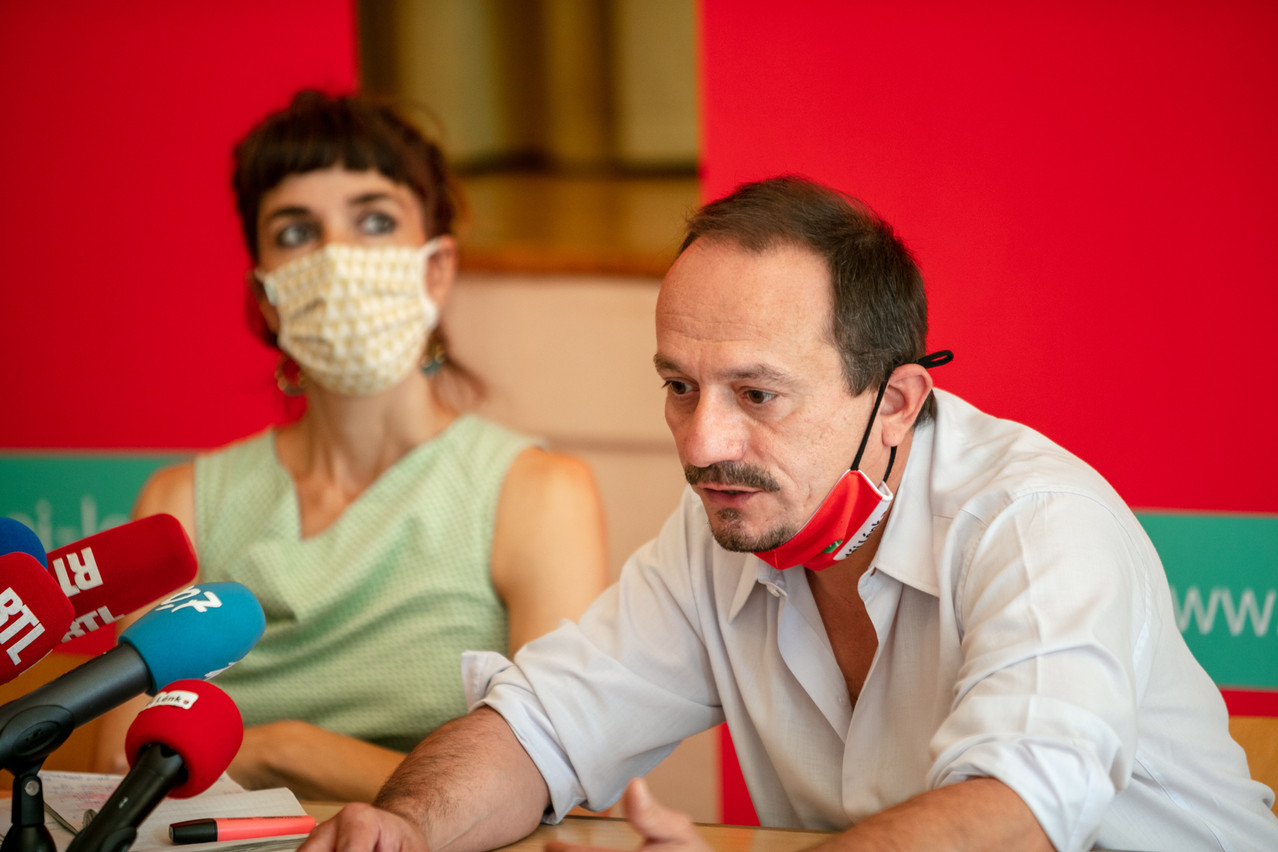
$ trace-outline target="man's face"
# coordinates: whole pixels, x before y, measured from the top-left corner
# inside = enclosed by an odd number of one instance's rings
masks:
[[[729,550],[754,552],[769,549],[787,540],[806,522],[853,459],[873,403],[872,392],[853,397],[847,389],[838,352],[828,336],[832,303],[829,272],[823,259],[807,248],[786,244],[755,254],[730,241],[699,239],[673,264],[661,287],[656,313],[657,351],[654,362],[667,390],[665,413],[686,475],[704,503],[716,541]]]

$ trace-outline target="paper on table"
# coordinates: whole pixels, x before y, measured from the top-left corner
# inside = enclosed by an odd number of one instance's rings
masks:
[[[169,839],[168,828],[171,823],[191,819],[249,816],[304,815],[305,811],[293,793],[285,788],[257,791],[247,791],[225,775],[201,795],[185,799],[165,798],[141,825],[132,852],[173,852],[178,848]],[[45,803],[74,826],[83,827],[85,811],[98,811],[118,785],[123,776],[86,773],[40,772]],[[289,837],[184,845],[180,847],[185,852],[198,852],[212,848],[223,849],[233,848],[240,852],[262,852],[292,849],[301,843],[302,835]],[[46,822],[58,851],[65,852],[73,836],[49,817]],[[0,829],[7,832],[12,820],[6,807],[0,820]]]

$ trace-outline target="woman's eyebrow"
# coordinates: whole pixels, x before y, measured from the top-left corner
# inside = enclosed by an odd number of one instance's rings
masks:
[[[352,206],[359,205],[385,200],[396,201],[390,193],[378,191],[372,191],[355,196],[348,199],[347,203]]]
[[[310,211],[307,207],[292,205],[274,209],[265,216],[265,221],[270,221],[277,218],[309,215]]]

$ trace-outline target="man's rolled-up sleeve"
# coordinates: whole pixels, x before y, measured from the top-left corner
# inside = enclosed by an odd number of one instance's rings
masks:
[[[544,819],[557,823],[577,803],[598,811],[613,805],[631,779],[647,774],[684,738],[723,722],[723,714],[699,627],[697,601],[705,592],[691,589],[681,526],[684,521],[677,512],[657,539],[631,557],[617,582],[591,606],[578,623],[564,622],[557,629],[524,645],[511,661],[493,653],[469,654],[462,664],[469,706],[489,705],[504,717],[548,783],[553,804]]]
[[[504,718],[546,782],[551,794],[551,805],[544,817],[545,821],[557,823],[576,805],[585,800],[585,795],[550,721],[530,686],[512,662],[496,652],[465,652],[462,663],[468,710],[472,711],[481,706],[490,706]]]

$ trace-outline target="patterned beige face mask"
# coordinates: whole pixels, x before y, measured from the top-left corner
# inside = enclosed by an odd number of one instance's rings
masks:
[[[279,344],[313,380],[332,392],[348,395],[368,395],[393,386],[419,364],[427,338],[438,322],[438,309],[425,293],[425,268],[428,260],[440,244],[438,236],[420,247],[364,247],[333,243],[289,262],[268,274],[257,273],[269,301],[280,314]]]

